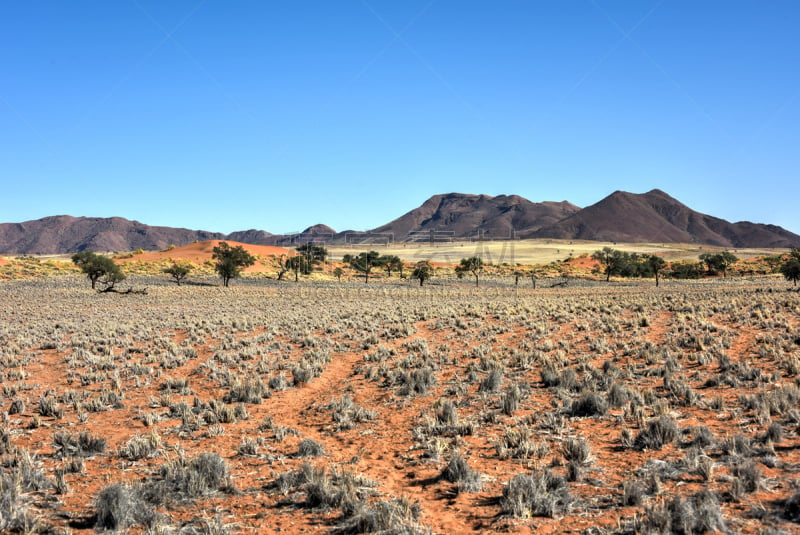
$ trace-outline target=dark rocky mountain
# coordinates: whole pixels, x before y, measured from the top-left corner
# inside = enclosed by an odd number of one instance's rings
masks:
[[[255,229],[224,234],[188,229],[151,226],[121,218],[102,218],[55,216],[33,221],[0,224],[0,254],[45,254],[70,253],[83,250],[106,251],[156,250],[200,240],[225,239],[246,243],[290,247],[311,241],[319,243],[384,243],[388,241],[416,241],[462,239],[554,238],[625,242],[695,243],[735,248],[758,247],[800,247],[800,236],[777,226],[744,222],[733,223],[694,211],[658,189],[642,194],[617,191],[597,203],[582,209],[566,201],[535,203],[515,195],[488,196],[453,193],[433,196],[417,208],[386,224],[367,232],[336,232],[325,224],[314,225],[297,234],[279,235]]]
[[[743,222],[731,223],[722,219],[697,212],[660,190],[655,189],[643,194],[639,194],[617,191],[595,204],[585,208],[554,224],[537,230],[531,237],[548,238],[579,239],[618,242],[655,242],[694,243],[730,247],[791,247],[800,245],[800,236],[777,226]]]
[[[453,193],[433,196],[419,207],[388,223],[370,232],[377,233],[392,233],[395,241],[430,239],[432,231],[435,238],[445,239],[449,236],[460,238],[481,237],[492,239],[504,239],[525,237],[543,227],[553,224],[578,211],[578,207],[566,201],[534,203],[517,195],[505,195],[495,196]]]
[[[61,215],[20,223],[10,223],[0,224],[0,253],[9,254],[46,254],[69,253],[86,250],[99,251],[130,251],[138,249],[153,250],[167,248],[170,244],[181,245],[198,240],[207,240],[224,238],[224,234],[178,228],[151,226],[118,217],[107,218],[77,217]]]

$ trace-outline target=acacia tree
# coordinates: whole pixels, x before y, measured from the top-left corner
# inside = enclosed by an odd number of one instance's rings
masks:
[[[655,277],[656,287],[660,286],[659,285],[659,274],[664,268],[666,264],[665,260],[659,256],[652,254],[647,257],[647,265],[653,273]]]
[[[312,271],[313,267],[325,261],[328,255],[328,251],[325,247],[309,243],[304,244],[295,249],[303,259],[304,261],[300,262],[299,266],[302,270],[302,274],[307,275]]]
[[[369,276],[373,268],[381,265],[380,259],[380,255],[377,251],[361,252],[356,256],[350,255],[348,254],[343,256],[343,261],[351,266],[356,271],[365,275],[365,284],[368,283]]]
[[[626,261],[626,255],[620,251],[614,249],[607,246],[600,250],[594,252],[592,258],[600,262],[604,267],[604,273],[606,276],[606,282],[610,281],[610,275],[619,273],[622,269]]]
[[[800,249],[793,249],[790,254],[789,258],[784,262],[780,268],[780,271],[787,281],[792,281],[794,286],[797,286],[797,283],[800,278]]]
[[[116,283],[125,279],[125,275],[122,273],[121,269],[111,258],[88,251],[83,251],[73,255],[71,259],[73,263],[81,269],[87,276],[91,283],[91,288],[95,290],[98,280],[105,286],[105,291],[110,291]]]
[[[215,271],[220,275],[223,280],[223,286],[228,288],[230,279],[240,277],[242,269],[251,266],[255,263],[256,258],[240,245],[231,248],[227,242],[221,242],[212,249],[212,258],[216,260]]]
[[[385,255],[378,258],[381,264],[387,272],[387,276],[391,277],[392,271],[397,271],[402,279],[403,277],[403,268],[404,266],[402,260],[398,256],[394,255]]]
[[[482,272],[484,264],[481,258],[474,255],[473,257],[461,259],[460,263],[456,268],[456,273],[461,279],[467,272],[472,273],[475,278],[476,288],[479,284],[479,274]]]
[[[419,279],[420,283],[420,286],[423,286],[425,281],[429,279],[433,276],[434,270],[432,264],[428,261],[419,261],[415,266],[411,276],[412,279]]]
[[[163,273],[171,275],[179,287],[181,285],[181,281],[187,277],[191,270],[192,266],[188,264],[180,263],[175,262],[170,266],[162,270]]]
[[[713,273],[722,272],[724,278],[726,278],[726,273],[729,266],[738,261],[737,257],[728,251],[727,250],[716,254],[708,253],[701,254],[699,258],[701,261],[705,263],[708,269],[709,273]]]
[[[341,282],[341,278],[344,273],[344,270],[340,267],[337,266],[333,271],[333,275],[336,276],[338,281]]]
[[[310,273],[312,264],[304,255],[298,255],[286,259],[284,262],[286,269],[294,272],[295,282],[298,282],[300,273],[306,275]]]

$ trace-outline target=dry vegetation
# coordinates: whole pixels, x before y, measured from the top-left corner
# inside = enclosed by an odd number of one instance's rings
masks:
[[[800,520],[800,295],[778,279],[672,282],[655,289],[650,281],[609,284],[587,281],[554,288],[542,280],[537,290],[506,280],[478,288],[451,278],[429,286],[324,282],[296,284],[248,278],[225,290],[210,282],[178,287],[163,278],[133,277],[132,285],[149,287],[148,295],[114,295],[93,293],[81,276],[73,275],[0,283],[0,376],[3,386],[0,429],[0,533],[78,533],[112,529],[151,533],[452,533],[506,531],[613,533],[798,532]]]

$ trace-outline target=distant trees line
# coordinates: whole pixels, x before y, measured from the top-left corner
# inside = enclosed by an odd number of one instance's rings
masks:
[[[729,269],[739,259],[729,251],[701,254],[698,262],[675,262],[669,265],[660,255],[631,253],[606,247],[592,253],[592,258],[598,261],[607,282],[612,276],[623,277],[654,278],[657,287],[661,278],[666,275],[675,279],[689,279],[721,274],[725,278]],[[72,255],[72,262],[85,273],[93,289],[102,284],[102,292],[116,291],[114,286],[126,278],[120,267],[111,258],[91,252],[85,251]],[[220,276],[225,287],[229,286],[231,280],[240,277],[245,268],[254,265],[257,259],[240,245],[232,247],[227,242],[221,242],[211,250],[215,272]],[[406,264],[396,255],[382,255],[375,250],[343,255],[342,263],[363,277],[367,284],[374,270],[383,269],[389,277],[396,272],[404,279]],[[295,248],[297,255],[281,257],[278,261],[278,280],[282,280],[286,273],[293,272],[295,281],[299,280],[299,275],[308,275],[328,259],[329,253],[325,247],[308,243]],[[787,257],[769,257],[764,259],[796,287],[800,277],[800,249],[793,249]],[[477,287],[486,265],[479,255],[461,259],[455,267],[455,273],[459,278],[473,276]],[[187,262],[175,262],[161,271],[170,276],[179,285],[190,275],[193,265]],[[428,261],[419,261],[413,267],[410,274],[412,279],[419,280],[421,286],[435,275],[435,267]],[[540,272],[534,269],[527,271],[517,270],[513,272],[516,285],[522,277],[530,276],[534,289]],[[331,272],[339,281],[346,271],[340,266],[336,266]]]

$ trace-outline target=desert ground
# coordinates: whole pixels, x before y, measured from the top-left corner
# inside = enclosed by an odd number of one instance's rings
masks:
[[[458,263],[461,258],[477,255],[482,257],[486,262],[497,264],[544,264],[584,255],[590,255],[605,246],[628,252],[660,254],[666,261],[696,260],[700,254],[709,252],[714,253],[724,250],[718,247],[693,244],[651,243],[620,243],[574,240],[540,239],[522,240],[472,241],[462,241],[427,243],[423,242],[409,243],[335,245],[327,246],[333,259],[338,260],[345,254],[357,254],[370,246],[384,255],[396,255],[409,262],[425,260],[442,263]],[[746,259],[777,254],[775,249],[738,249],[733,251],[738,258]]]
[[[222,288],[209,265],[210,245],[202,243],[156,252],[119,255],[130,288],[147,289],[146,293],[118,294],[92,292],[86,279],[57,258],[9,259],[0,289],[0,373],[3,389],[0,411],[0,533],[92,533],[103,530],[130,533],[783,533],[800,532],[800,294],[777,276],[735,276],[691,281],[634,279],[569,278],[543,272],[536,288],[500,269],[484,274],[478,287],[444,267],[424,288],[396,275],[378,274],[367,284],[353,274],[339,282],[324,271],[296,282],[273,280],[274,259],[290,252],[279,248],[250,249],[260,260],[229,288]],[[158,270],[173,261],[192,262],[197,268],[182,286],[174,284]],[[597,266],[578,254],[568,264],[588,275]]]

